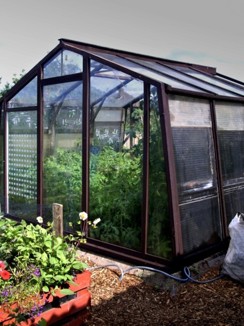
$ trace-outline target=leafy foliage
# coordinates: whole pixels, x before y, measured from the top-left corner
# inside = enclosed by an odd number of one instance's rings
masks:
[[[81,176],[82,162],[81,155],[80,151],[70,150],[65,150],[60,148],[56,150],[55,155],[50,156],[45,159],[44,166],[44,193],[45,203],[50,205],[54,202],[58,202],[63,204],[64,210],[64,216],[66,216],[66,226],[68,226],[68,221],[72,221],[73,217],[77,215],[80,210],[81,202]]]
[[[66,288],[67,283],[73,282],[73,278],[75,273],[83,271],[87,266],[78,258],[75,244],[80,243],[83,239],[83,233],[78,232],[77,237],[71,236],[59,237],[54,234],[51,223],[45,228],[41,225],[28,224],[23,220],[19,223],[9,219],[1,217],[0,220],[0,305],[4,305],[4,311],[14,318],[17,324],[26,319],[40,313],[43,304],[42,299],[42,293],[51,291],[54,296],[56,289],[61,289],[61,293],[66,294],[74,294]],[[99,223],[94,221],[94,228]],[[12,308],[12,305],[17,303],[16,308]],[[36,219],[42,221],[41,216]],[[79,217],[82,218],[84,214]],[[78,223],[83,222],[79,220]]]
[[[91,162],[93,162],[90,179],[90,209],[94,217],[99,216],[103,216],[103,222],[98,230],[92,231],[92,235],[105,241],[122,245],[133,248],[139,248],[140,242],[141,194],[142,190],[141,179],[141,156],[135,156],[129,152],[116,152],[110,147],[105,147],[101,152],[98,159],[94,153],[91,157]]]
[[[150,127],[149,150],[149,211],[148,252],[161,257],[168,258],[171,253],[171,228],[168,209],[168,197],[167,184],[165,170],[165,163],[163,151],[163,145],[162,136],[159,118],[159,110],[157,93],[155,88],[151,89],[150,108]]]
[[[80,271],[85,268],[85,264],[78,260],[75,248],[71,248],[70,245],[65,238],[57,237],[53,233],[51,223],[46,229],[40,225],[28,224],[23,219],[20,224],[14,221],[4,218],[0,219],[0,257],[10,265],[12,269],[18,271],[21,266],[21,270],[28,269],[31,264],[39,267],[41,276],[38,281],[42,287],[50,287],[50,286],[62,284],[67,281],[71,281],[73,277],[73,271]]]
[[[2,78],[0,76],[0,84],[1,88],[0,89],[0,100],[13,86],[14,85],[24,76],[24,70],[22,70],[22,71],[19,75],[18,77],[15,73],[12,78],[12,82],[11,83],[7,82],[5,85],[1,86],[1,81]]]

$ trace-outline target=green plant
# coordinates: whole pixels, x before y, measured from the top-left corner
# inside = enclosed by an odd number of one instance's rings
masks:
[[[133,248],[139,248],[140,244],[140,215],[141,207],[140,203],[141,199],[141,157],[129,152],[118,152],[111,147],[107,146],[97,154],[91,154],[90,161],[90,210],[95,219],[102,215],[105,217],[100,228],[95,230],[91,228],[91,235],[105,241],[113,243],[120,244]],[[69,221],[72,222],[72,218],[79,212],[81,200],[81,172],[82,162],[81,155],[79,150],[73,150],[57,149],[56,154],[46,158],[44,162],[44,192],[45,202],[50,204],[55,201],[62,202],[64,209],[64,214],[66,222],[65,228],[69,228]]]
[[[94,217],[103,216],[103,222],[100,228],[90,232],[90,236],[107,242],[120,245],[137,250],[141,250],[141,233],[142,227],[141,222],[143,194],[143,124],[144,114],[142,100],[139,107],[135,107],[129,115],[129,119],[125,124],[125,134],[118,143],[109,146],[109,141],[96,137],[92,138],[92,145],[90,155],[89,202],[89,210]],[[169,259],[171,252],[171,229],[168,205],[168,194],[162,136],[159,117],[156,89],[151,93],[150,114],[149,163],[149,188],[148,195],[149,199],[148,222],[148,253]],[[81,185],[82,165],[81,148],[77,147],[76,149],[56,149],[55,154],[48,157],[44,160],[44,196],[47,202],[51,204],[58,193],[58,201],[64,203],[65,210],[64,214],[67,221],[72,219],[80,208],[82,189]]]
[[[86,264],[79,259],[77,252],[77,247],[80,243],[85,241],[85,233],[82,231],[77,231],[75,235],[69,235],[62,237],[56,236],[50,222],[47,227],[42,226],[42,217],[37,218],[39,224],[27,224],[23,219],[20,223],[1,216],[0,221],[0,303],[9,314],[14,317],[17,323],[39,313],[43,307],[42,297],[44,293],[51,293],[55,296],[55,292],[58,288],[62,294],[73,294],[67,287],[67,283],[72,282],[75,274],[82,271],[86,268]],[[79,214],[80,218],[78,222],[82,227],[86,226],[87,213],[83,212]],[[95,228],[99,220],[95,220],[93,223],[89,222],[90,225]],[[18,304],[12,308],[12,304]]]
[[[141,157],[129,152],[118,152],[110,147],[104,147],[99,156],[92,154],[91,159],[92,165],[92,169],[90,173],[90,210],[94,217],[103,216],[104,220],[100,228],[96,230],[91,230],[91,235],[105,241],[121,245],[135,249],[139,249],[140,245],[140,233],[141,203],[142,192],[141,175]]]
[[[152,254],[166,258],[169,258],[172,252],[171,237],[171,228],[168,209],[168,195],[166,178],[165,167],[165,163],[163,153],[163,145],[157,109],[158,107],[156,99],[152,98],[150,117],[150,141],[149,180],[149,213],[148,246],[148,252]]]
[[[44,163],[44,200],[45,204],[49,207],[48,212],[45,212],[45,215],[50,215],[51,211],[51,206],[53,202],[59,202],[63,204],[66,227],[68,227],[68,221],[75,222],[71,220],[79,213],[81,204],[81,190],[82,160],[80,150],[67,150],[59,148],[55,151],[55,155],[52,155],[45,158]]]

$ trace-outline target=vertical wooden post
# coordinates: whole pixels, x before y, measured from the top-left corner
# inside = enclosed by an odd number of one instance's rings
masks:
[[[63,205],[55,203],[54,202],[52,206],[53,224],[53,228],[56,236],[60,236],[63,237]]]

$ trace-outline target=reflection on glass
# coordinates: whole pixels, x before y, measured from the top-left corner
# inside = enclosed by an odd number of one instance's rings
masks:
[[[141,99],[143,96],[143,83],[138,80],[133,80],[131,76],[126,75],[105,66],[97,64],[94,61],[90,68],[92,73],[91,84],[90,133],[91,137],[90,154],[90,215],[94,218],[101,217],[102,221],[97,230],[92,230],[90,236],[111,243],[135,249],[140,249],[141,224],[142,175],[143,105]],[[105,88],[104,79],[105,73],[108,80]]]
[[[171,233],[171,229],[168,208],[168,201],[165,165],[163,150],[162,135],[160,123],[158,105],[158,96],[155,88],[151,88],[150,105],[150,138],[149,142],[150,146],[149,151],[149,219],[148,242],[148,253],[166,258],[168,258],[172,254]]]
[[[67,50],[62,50],[64,51],[59,52],[54,59],[52,58],[49,62],[44,65],[44,78],[48,78],[55,77],[72,74],[78,73],[82,72],[83,66],[83,58],[81,55],[71,51]]]
[[[9,101],[8,100],[7,107],[10,108],[17,108],[30,107],[37,106],[37,77],[36,77],[23,88]]]
[[[14,112],[8,113],[8,125],[9,129],[8,140],[8,183],[9,205],[9,213],[15,216],[29,218],[35,218],[37,213],[37,127],[36,129],[37,121],[37,114],[35,110],[30,112]]]
[[[171,98],[169,102],[171,123],[173,139],[175,157],[180,206],[183,242],[185,253],[200,247],[220,241],[220,220],[218,208],[218,193],[216,183],[216,175],[212,131],[209,102],[203,100],[176,96]],[[202,223],[203,219],[207,233],[202,231]]]
[[[82,152],[81,148],[82,138],[82,86],[81,82],[68,83],[46,86],[44,90],[44,146],[43,150],[44,154],[44,193],[43,193],[45,209],[45,218],[50,218],[52,215],[52,204],[56,202],[63,205],[64,217],[64,225],[67,230],[70,221],[77,221],[78,214],[81,209],[81,200]]]
[[[226,203],[227,218],[229,222],[233,218],[237,211],[243,211],[244,209],[243,198],[237,194],[241,191],[239,187],[243,187],[244,179],[244,109],[244,105],[236,103],[216,103],[216,113],[219,145],[220,151],[222,173],[224,184],[224,188]]]

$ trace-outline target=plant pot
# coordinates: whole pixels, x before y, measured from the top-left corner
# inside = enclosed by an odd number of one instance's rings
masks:
[[[88,289],[90,285],[91,275],[90,271],[84,271],[83,273],[77,274],[74,280],[75,284],[70,284],[69,289],[73,291],[75,295],[63,295],[57,292],[54,298],[52,295],[46,297],[47,302],[44,306],[44,310],[39,316],[32,318],[20,323],[21,326],[35,326],[41,319],[45,319],[47,326],[51,325],[56,326],[79,326],[85,321],[88,316],[89,312],[89,308],[91,304],[91,297],[90,293]],[[0,307],[0,325],[6,326],[13,324],[15,320],[9,317]]]

